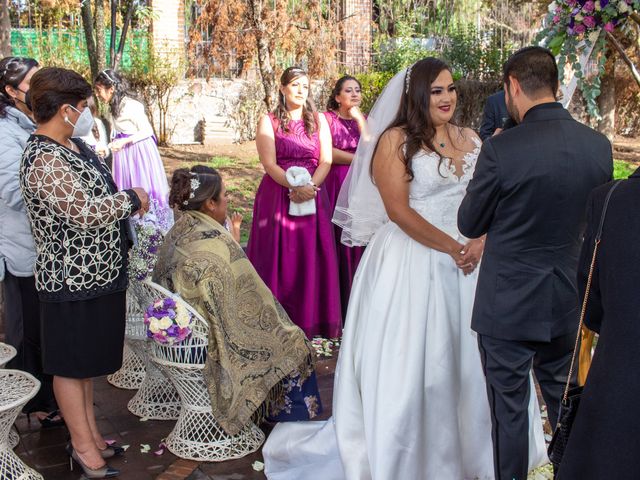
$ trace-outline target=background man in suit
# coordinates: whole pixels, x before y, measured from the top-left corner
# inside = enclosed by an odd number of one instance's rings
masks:
[[[484,107],[481,126],[480,128],[479,135],[483,141],[501,131],[505,128],[505,124],[509,119],[509,114],[507,110],[505,99],[505,92],[502,90],[488,97]]]
[[[530,392],[529,376],[532,365],[548,408],[550,424],[555,427],[563,387],[566,380],[579,318],[576,270],[584,223],[584,212],[588,195],[593,188],[610,180],[613,168],[611,146],[606,137],[577,122],[555,99],[558,83],[558,70],[553,55],[542,47],[527,47],[516,52],[505,64],[503,71],[508,112],[518,125],[487,140],[483,145],[474,174],[458,213],[459,230],[465,236],[475,238],[487,234],[474,305],[472,328],[477,332],[491,409],[496,480],[523,480],[527,478],[528,442],[528,421],[527,408]]]

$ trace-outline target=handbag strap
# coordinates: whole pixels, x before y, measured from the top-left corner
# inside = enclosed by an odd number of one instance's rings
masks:
[[[570,366],[569,373],[563,397],[563,403],[567,401],[570,384],[575,364],[575,360],[585,316],[592,280],[598,248],[601,241],[603,227],[610,199],[613,192],[620,184],[619,180],[613,183],[608,192],[605,199],[601,216],[594,242],[594,249],[590,265],[586,287],[580,315],[580,319]]]

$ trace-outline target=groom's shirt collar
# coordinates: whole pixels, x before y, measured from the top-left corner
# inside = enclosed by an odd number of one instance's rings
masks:
[[[521,123],[526,123],[530,121],[547,120],[561,118],[572,118],[569,112],[558,102],[547,102],[535,106],[529,109],[525,114]]]

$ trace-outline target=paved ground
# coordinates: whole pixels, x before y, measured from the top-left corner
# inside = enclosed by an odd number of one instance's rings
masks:
[[[153,455],[160,442],[171,431],[174,422],[156,421],[142,421],[127,410],[126,405],[135,392],[117,389],[109,384],[104,377],[96,380],[96,409],[99,427],[105,436],[129,447],[125,456],[109,461],[112,466],[121,470],[122,474],[118,478],[124,480],[180,480],[188,477],[191,480],[225,480],[266,479],[263,473],[255,471],[252,467],[253,462],[263,460],[259,452],[239,460],[219,463],[203,463],[180,460],[168,451],[159,456]],[[63,448],[68,440],[67,428],[41,429],[36,419],[29,424],[25,415],[20,415],[16,424],[21,436],[21,442],[15,450],[25,462],[40,472],[46,480],[75,480],[83,478],[78,466],[70,473],[68,458]],[[324,407],[323,419],[331,416],[331,406],[334,371],[337,357],[318,361],[317,370],[321,397]],[[151,451],[142,454],[140,446],[148,444]]]

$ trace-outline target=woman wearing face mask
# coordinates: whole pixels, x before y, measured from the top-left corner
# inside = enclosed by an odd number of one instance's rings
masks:
[[[349,171],[361,134],[366,128],[366,120],[359,108],[362,99],[360,82],[354,77],[345,75],[337,81],[327,103],[327,110],[325,114],[330,128],[332,139],[332,167],[325,181],[325,185],[331,205],[332,213],[335,208],[342,185]],[[339,266],[343,318],[345,318],[352,280],[363,252],[364,247],[349,247],[341,243],[342,228],[334,225]]]
[[[8,57],[0,60],[0,226],[0,281],[4,276],[5,322],[6,341],[15,347],[18,353],[7,367],[28,371],[41,381],[41,387],[38,393],[24,408],[25,414],[34,414],[44,428],[63,425],[53,393],[52,376],[43,373],[41,362],[39,301],[35,285],[34,268],[36,251],[19,184],[20,161],[28,139],[35,129],[31,111],[27,104],[27,95],[31,78],[39,67],[38,62],[32,58]]]
[[[341,330],[341,317],[337,259],[329,200],[323,183],[331,167],[331,139],[325,116],[317,114],[309,98],[309,78],[302,69],[293,67],[284,71],[280,80],[279,101],[275,111],[260,118],[257,130],[256,143],[260,160],[266,172],[256,194],[252,228],[246,253],[259,274],[292,319],[308,336],[338,337]],[[286,173],[293,167],[300,167],[308,172],[309,181],[304,185],[292,185]],[[311,200],[315,213],[299,216],[291,215],[291,204],[300,204]]]
[[[168,195],[169,191],[166,174],[157,146],[153,129],[146,114],[144,106],[131,91],[125,78],[112,69],[106,69],[98,74],[94,82],[94,88],[98,98],[109,105],[108,119],[111,125],[111,134],[112,140],[109,147],[113,155],[113,178],[120,189],[135,187],[144,188],[149,194],[155,207],[161,210],[156,213],[165,216],[172,214],[168,206]]]
[[[141,187],[118,192],[107,168],[90,147],[77,138],[88,134],[93,125],[93,119],[86,100],[91,96],[91,86],[76,72],[59,68],[44,68],[32,77],[30,90],[33,115],[38,127],[27,143],[20,170],[20,182],[38,253],[35,266],[36,285],[40,300],[44,371],[54,376],[54,392],[69,429],[71,441],[67,448],[68,453],[82,468],[87,478],[106,478],[116,476],[119,472],[107,466],[104,459],[123,452],[121,447],[107,446],[97,427],[93,407],[93,378],[114,372],[121,366],[125,319],[125,293],[127,285],[126,259],[129,242],[126,236],[125,220],[136,212],[143,214],[149,207],[148,195]]]

